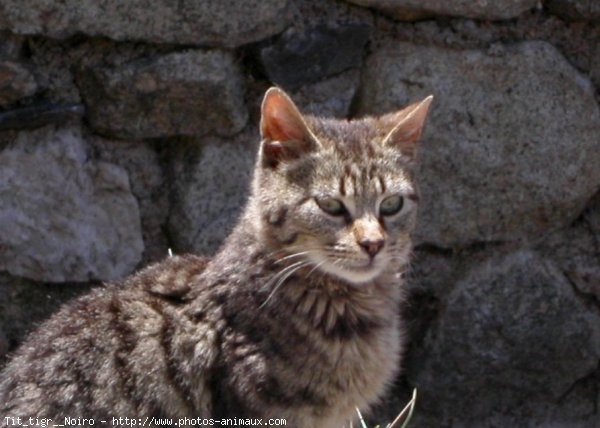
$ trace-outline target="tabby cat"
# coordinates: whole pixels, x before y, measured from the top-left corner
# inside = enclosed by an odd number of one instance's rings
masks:
[[[356,416],[356,407],[365,412],[383,395],[397,373],[402,349],[402,325],[397,313],[402,300],[401,279],[411,253],[411,238],[419,198],[414,178],[416,141],[420,138],[431,96],[396,113],[348,121],[303,116],[288,96],[279,88],[271,88],[264,97],[260,127],[262,138],[254,173],[251,195],[235,229],[212,260],[190,255],[169,258],[118,283],[107,285],[65,306],[28,338],[0,375],[0,424],[13,426],[14,418],[51,418],[57,425],[67,417],[90,418],[120,424],[114,417],[215,418],[285,418],[289,427],[343,428]]]

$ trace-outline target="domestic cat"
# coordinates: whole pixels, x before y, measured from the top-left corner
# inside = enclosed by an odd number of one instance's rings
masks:
[[[398,314],[402,296],[402,274],[408,264],[418,201],[415,173],[416,144],[421,134],[432,97],[390,114],[347,121],[304,116],[281,89],[271,88],[264,97],[260,127],[261,137],[249,199],[234,230],[212,260],[191,255],[171,257],[118,283],[106,285],[68,304],[37,329],[16,352],[0,375],[0,424],[8,425],[12,418],[48,418],[59,424],[68,416],[125,424],[114,417],[141,418],[187,418],[285,418],[288,427],[343,428],[356,416],[356,407],[365,412],[380,399],[398,372],[402,345],[402,326]]]

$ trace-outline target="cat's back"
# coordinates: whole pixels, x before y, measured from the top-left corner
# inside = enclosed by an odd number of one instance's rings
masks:
[[[193,352],[192,343],[204,343],[197,330],[181,313],[187,302],[190,284],[205,268],[207,260],[195,255],[169,258],[142,271],[121,283],[104,286],[67,304],[32,334],[16,352],[0,376],[0,425],[5,423],[4,416],[39,417],[77,416],[94,418],[111,417],[117,414],[136,415],[157,415],[174,412],[184,415],[191,412],[194,395],[187,384],[192,379],[186,377],[186,371],[193,371],[193,367],[180,365],[178,359],[187,360],[188,355],[181,355],[189,341],[189,352]],[[178,343],[174,343],[172,337],[178,337]]]

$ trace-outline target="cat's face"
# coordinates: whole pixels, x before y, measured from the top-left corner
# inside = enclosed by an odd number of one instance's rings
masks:
[[[253,198],[256,210],[260,212],[261,229],[264,237],[273,247],[283,252],[289,263],[299,268],[306,267],[338,277],[352,284],[363,284],[375,279],[389,267],[406,265],[411,247],[410,235],[415,223],[418,195],[413,175],[414,144],[419,137],[431,98],[396,113],[377,118],[369,118],[353,121],[322,119],[302,116],[288,97],[278,89],[271,89],[265,97],[261,127],[263,137],[254,186]]]

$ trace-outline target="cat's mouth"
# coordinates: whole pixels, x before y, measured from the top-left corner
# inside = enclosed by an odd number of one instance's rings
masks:
[[[356,271],[364,272],[374,270],[378,271],[383,269],[385,263],[382,259],[384,257],[376,257],[378,258],[373,258],[352,264],[353,263],[348,263],[347,267],[349,270]]]

